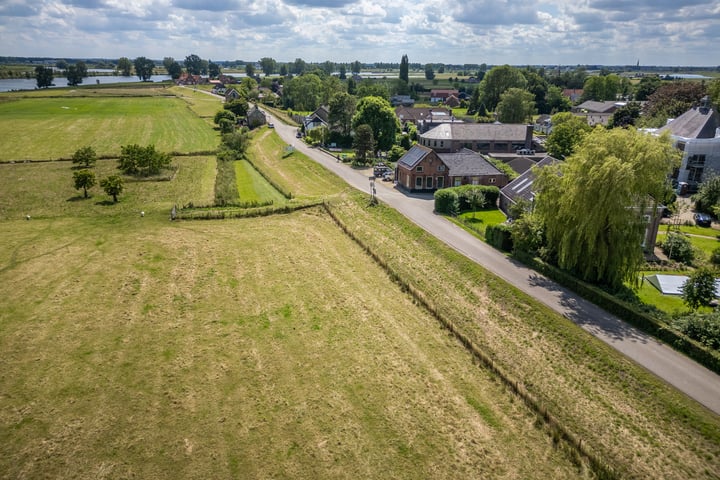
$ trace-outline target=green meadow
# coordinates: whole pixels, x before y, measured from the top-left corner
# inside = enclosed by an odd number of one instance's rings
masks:
[[[182,154],[212,152],[218,147],[219,135],[207,123],[192,112],[185,101],[174,96],[118,97],[105,97],[22,98],[0,101],[0,131],[4,132],[0,139],[0,162],[70,158],[77,149],[87,145],[92,146],[99,156],[119,156],[121,145],[136,144],[145,145],[154,144],[158,150]]]

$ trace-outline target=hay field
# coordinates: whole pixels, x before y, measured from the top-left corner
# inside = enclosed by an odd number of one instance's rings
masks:
[[[579,478],[586,473],[558,449],[521,402],[514,399],[496,380],[474,364],[468,354],[415,304],[319,209],[261,219],[171,223],[154,217],[58,218],[33,221],[4,221],[0,235],[4,247],[0,253],[0,352],[0,478],[467,478]]]

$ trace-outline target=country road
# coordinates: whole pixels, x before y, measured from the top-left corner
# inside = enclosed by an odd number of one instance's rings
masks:
[[[720,415],[720,376],[650,336],[633,327],[540,274],[507,257],[441,216],[434,214],[434,203],[431,195],[408,195],[397,190],[391,183],[378,180],[376,184],[376,195],[379,200],[394,208],[425,230],[467,257],[571,320],[579,326],[625,355],[714,412]],[[296,128],[275,120],[268,114],[269,121],[273,122],[277,132],[283,140],[339,176],[352,186],[369,194],[371,169],[357,170],[337,161],[333,156],[314,148],[295,138]]]

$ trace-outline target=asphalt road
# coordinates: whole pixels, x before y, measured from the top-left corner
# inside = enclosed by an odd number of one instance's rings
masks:
[[[378,180],[376,184],[376,195],[379,200],[396,209],[416,224],[461,253],[564,316],[714,412],[720,415],[720,376],[648,335],[640,331],[540,274],[507,257],[434,212],[433,196],[401,193],[389,182]],[[371,169],[359,171],[337,161],[335,157],[317,149],[311,148],[295,137],[296,129],[268,117],[283,140],[339,176],[352,186],[369,194]]]

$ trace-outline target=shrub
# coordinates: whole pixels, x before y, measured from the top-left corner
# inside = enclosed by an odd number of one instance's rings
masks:
[[[715,312],[708,314],[695,314],[688,316],[682,317],[674,321],[674,326],[683,333],[689,337],[703,344],[712,349],[720,350],[720,313]]]
[[[447,189],[441,189],[436,191],[434,195],[435,203],[435,212],[443,214],[456,215],[458,212],[458,195],[454,189],[449,188]]]
[[[685,235],[677,233],[669,233],[662,245],[663,253],[668,256],[669,259],[679,261],[687,264],[691,263],[694,258],[694,251],[691,242]]]
[[[136,144],[121,146],[121,154],[118,163],[118,168],[124,173],[130,175],[150,176],[159,173],[161,170],[169,167],[171,163],[171,158],[170,154],[156,151],[154,145],[143,147]]]
[[[710,261],[713,265],[720,265],[720,247],[718,247],[713,250],[711,254]]]
[[[500,250],[507,251],[511,251],[513,248],[512,234],[509,225],[505,224],[499,224],[495,225],[488,225],[485,231],[485,237],[488,244]]]

